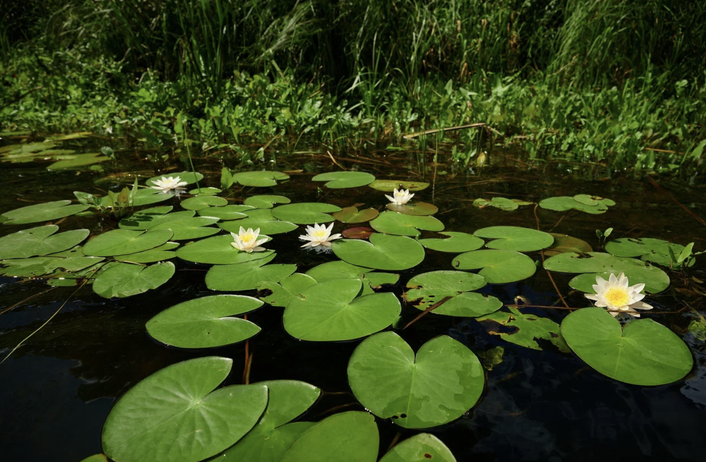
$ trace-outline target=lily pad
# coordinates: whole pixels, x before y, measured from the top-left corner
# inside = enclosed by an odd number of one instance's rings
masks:
[[[138,189],[136,192],[132,200],[132,206],[141,206],[154,204],[168,200],[174,196],[173,193],[166,193],[153,189]],[[101,198],[101,205],[104,207],[115,207],[119,205],[114,203],[110,196],[106,195]]]
[[[229,374],[232,367],[232,359],[217,357],[204,357],[181,362],[162,369],[143,380],[129,390],[115,405],[108,416],[103,428],[102,441],[104,452],[113,460],[125,462],[159,461],[182,462],[197,462],[217,454],[234,444],[254,427],[267,406],[268,392],[266,385],[236,385],[215,389]]]
[[[197,210],[200,216],[215,217],[219,218],[222,220],[237,220],[247,218],[246,212],[257,210],[253,207],[244,205],[228,205],[224,206],[209,207]]]
[[[169,229],[174,233],[171,239],[176,241],[185,240],[192,240],[204,238],[219,233],[222,229],[208,226],[221,220],[215,217],[194,217],[192,218],[186,217],[181,219],[175,219],[159,223],[150,228],[151,232],[162,229]]]
[[[570,273],[593,273],[589,275],[584,275],[580,278],[574,278],[572,287],[589,292],[593,292],[591,285],[595,284],[595,275],[613,273],[617,275],[622,272],[628,277],[631,285],[638,283],[645,283],[645,292],[657,293],[666,289],[670,283],[669,276],[659,268],[637,259],[617,257],[606,253],[590,252],[585,254],[565,253],[557,255],[545,260],[544,264],[545,270]]]
[[[261,329],[252,322],[234,316],[252,311],[262,306],[263,302],[255,298],[236,295],[216,295],[198,298],[181,303],[166,309],[155,316],[146,323],[146,327],[148,334],[157,340],[167,345],[182,348],[206,348],[217,347],[241,342],[257,334]]]
[[[115,257],[117,261],[145,264],[147,263],[151,263],[168,260],[176,257],[178,255],[173,250],[179,247],[179,244],[175,242],[168,242],[160,246],[146,251]]]
[[[396,445],[386,453],[380,462],[426,462],[430,461],[437,462],[456,462],[455,458],[449,449],[439,439],[432,435],[427,433],[423,433],[414,436]]]
[[[693,366],[692,354],[686,344],[669,329],[650,319],[631,320],[623,328],[618,320],[602,308],[585,308],[573,312],[562,321],[561,331],[572,350],[585,362],[600,373],[616,380],[634,385],[653,386],[671,383],[681,379],[690,372]]]
[[[426,248],[437,251],[455,253],[466,252],[476,250],[480,248],[485,244],[484,240],[470,234],[461,232],[452,232],[450,231],[438,233],[449,237],[445,239],[434,238],[420,239],[417,241]]]
[[[73,230],[55,234],[60,228],[55,225],[47,225],[28,229],[4,236],[0,240],[0,259],[28,258],[34,256],[45,255],[64,251],[77,245],[87,238],[90,232],[86,229]]]
[[[260,422],[242,439],[235,445],[213,459],[213,462],[220,461],[236,461],[279,462],[283,455],[296,440],[307,430],[316,424],[312,422],[304,422],[288,423],[307,410],[320,397],[321,389],[307,383],[293,380],[276,380],[271,381],[259,382],[258,385],[267,385],[269,392],[269,400],[267,408]]]
[[[373,415],[358,411],[351,411],[332,415],[308,429],[292,445],[282,457],[280,462],[376,462],[379,448],[379,436]]]
[[[263,281],[278,282],[287,277],[296,271],[296,264],[267,264],[274,258],[274,254],[265,258],[247,262],[229,265],[219,265],[211,267],[207,273],[205,279],[206,285],[210,290],[229,291],[241,291],[254,289]]]
[[[185,182],[188,184],[192,184],[202,180],[203,179],[203,175],[197,172],[185,172],[171,173],[165,173],[151,178],[147,180],[145,184],[150,187],[157,186],[155,182],[162,179],[162,177],[170,177],[174,178],[179,177],[181,182]],[[153,189],[154,192],[158,190]]]
[[[306,289],[290,301],[284,312],[283,319],[284,328],[289,334],[298,339],[312,341],[337,341],[357,339],[379,331],[391,325],[399,316],[401,309],[399,301],[393,293],[378,293],[357,297],[362,288],[362,281],[354,279],[338,279],[317,284]]]
[[[473,204],[475,207],[482,208],[488,207],[488,206],[500,209],[506,211],[513,211],[517,209],[520,205],[529,205],[533,203],[531,202],[514,199],[509,199],[502,197],[494,197],[490,200],[479,198],[474,200]]]
[[[477,319],[479,322],[486,322],[490,321],[512,329],[509,331],[500,331],[493,329],[488,329],[491,334],[498,335],[504,340],[517,345],[532,349],[538,350],[542,349],[536,340],[541,339],[549,341],[557,347],[561,352],[569,352],[569,349],[561,334],[559,325],[555,322],[549,319],[532,314],[526,314],[513,307],[509,307],[510,312],[498,311]]]
[[[114,297],[123,298],[143,293],[149,290],[158,288],[165,283],[174,275],[175,267],[173,263],[169,262],[164,262],[146,266],[123,263],[115,263],[108,265],[99,272],[92,285],[94,292],[105,298],[112,298]]]
[[[137,211],[126,217],[120,220],[119,225],[120,229],[137,230],[146,230],[154,223],[165,215],[172,211],[173,207],[171,206],[159,206]],[[194,216],[194,213],[189,211],[181,212],[190,216]]]
[[[358,279],[364,283],[362,295],[372,294],[374,288],[378,288],[384,284],[394,284],[400,279],[398,274],[374,272],[374,269],[352,265],[343,261],[334,261],[332,262],[324,263],[310,269],[306,274],[314,279],[318,282],[324,282],[337,279]]]
[[[293,204],[284,205],[273,208],[271,213],[275,218],[297,224],[304,224],[327,223],[335,220],[329,213],[341,211],[341,208],[331,204],[321,203],[297,203]]]
[[[529,257],[521,253],[509,250],[478,250],[458,255],[452,262],[452,266],[457,269],[466,270],[481,269],[479,274],[485,278],[488,283],[495,284],[501,284],[519,281],[527,278],[533,275],[536,270],[536,266],[533,260]]]
[[[523,252],[537,251],[548,247],[552,245],[554,241],[554,237],[550,234],[529,228],[508,226],[495,226],[480,229],[474,232],[475,236],[488,239],[494,239],[487,243],[486,247],[493,249],[512,250]]]
[[[248,217],[231,222],[219,223],[219,227],[229,232],[238,232],[240,227],[256,229],[260,229],[260,234],[271,235],[285,233],[295,230],[299,227],[292,222],[279,220],[273,216],[269,209],[258,209],[244,213]]]
[[[574,197],[566,196],[559,196],[545,199],[539,202],[539,206],[544,209],[556,211],[566,211],[574,209],[591,214],[600,214],[605,213],[608,209],[608,204],[614,205],[615,203],[609,199],[597,202],[595,205],[589,205],[576,201]]]
[[[375,176],[364,172],[347,172],[333,172],[316,175],[312,179],[312,181],[326,181],[325,186],[332,189],[354,188],[368,185],[375,181]]]
[[[71,205],[71,200],[62,200],[58,201],[48,202],[23,207],[6,212],[0,215],[0,223],[8,225],[17,224],[26,224],[43,222],[60,219],[83,211],[88,209],[89,205]]]
[[[374,229],[367,227],[356,227],[344,229],[341,233],[345,238],[354,239],[368,239],[370,235],[374,233]]]
[[[485,375],[479,360],[469,349],[459,342],[445,335],[434,338],[423,345],[416,355],[410,346],[394,332],[384,332],[370,337],[362,342],[353,352],[348,365],[348,380],[353,393],[363,406],[379,417],[385,419],[393,418],[393,422],[405,428],[428,428],[446,424],[461,416],[477,403],[484,389]]]
[[[383,212],[375,219],[370,222],[371,227],[379,232],[390,234],[416,237],[422,234],[420,230],[435,231],[442,231],[444,228],[444,224],[436,218],[429,216],[421,216],[407,215],[395,212]]]
[[[274,251],[251,252],[253,253],[242,252],[230,245],[234,241],[231,235],[221,235],[208,238],[185,245],[177,250],[177,256],[184,260],[197,263],[216,264],[220,265],[242,263],[265,258],[273,255]]]
[[[423,261],[425,256],[424,248],[416,241],[407,237],[375,233],[369,236],[369,241],[346,239],[337,240],[332,243],[332,248],[336,256],[348,263],[355,265],[370,267],[377,269],[395,271],[408,269],[417,265]]]
[[[131,254],[151,249],[162,245],[171,239],[173,233],[170,229],[166,229],[144,232],[146,231],[136,231],[117,229],[99,235],[89,241],[84,245],[83,250],[84,254],[91,256],[111,256]]]
[[[544,256],[552,256],[570,252],[576,253],[578,254],[592,252],[593,250],[591,246],[586,241],[564,234],[550,233],[554,238],[554,242],[551,246],[544,250]]]
[[[300,295],[302,291],[318,283],[315,279],[307,275],[299,273],[294,273],[279,282],[262,282],[255,287],[258,290],[270,290],[271,294],[267,296],[259,296],[261,300],[273,306],[286,307],[293,298]]]
[[[406,215],[417,216],[425,216],[432,215],[438,212],[438,207],[432,204],[421,202],[412,202],[402,205],[391,203],[386,204],[387,209],[391,211]]]
[[[58,157],[54,157],[58,161],[47,166],[47,170],[52,171],[66,169],[74,169],[97,164],[111,159],[98,153],[84,153],[82,154],[71,154]]]
[[[81,462],[109,462],[107,458],[104,454],[95,454],[91,456],[82,460]]]
[[[368,186],[374,189],[385,192],[392,192],[396,189],[405,189],[414,192],[423,190],[429,187],[429,183],[425,182],[421,182],[397,180],[380,180],[378,179],[369,184]]]
[[[234,182],[236,182],[244,186],[257,187],[264,187],[275,186],[278,181],[283,181],[289,179],[289,176],[281,172],[265,171],[257,171],[253,172],[243,172],[237,173],[232,176]]]
[[[643,260],[653,262],[665,266],[678,266],[677,261],[673,262],[670,251],[677,257],[684,250],[684,246],[666,241],[661,239],[645,238],[620,238],[608,242],[605,247],[606,252],[618,257],[639,257]]]
[[[224,198],[216,196],[196,196],[186,199],[180,203],[181,207],[187,210],[194,210],[196,211],[207,208],[212,207],[224,206],[228,204],[228,200]]]
[[[222,191],[221,189],[212,187],[203,187],[203,188],[190,190],[189,193],[190,195],[213,196],[220,194]]]
[[[255,208],[264,209],[269,209],[273,208],[274,204],[287,204],[292,203],[290,199],[284,196],[276,195],[255,195],[257,196],[252,196],[245,199],[244,204]]]
[[[435,271],[417,275],[410,279],[407,284],[409,291],[404,294],[405,299],[411,303],[419,300],[415,307],[420,310],[425,310],[449,296],[449,299],[433,310],[431,314],[465,317],[476,317],[485,315],[496,311],[502,307],[503,303],[495,297],[470,292],[486,286],[486,282],[483,277],[476,274],[459,271]]]
[[[57,253],[47,256],[8,260],[0,260],[0,265],[4,266],[0,270],[0,275],[15,277],[31,277],[47,275],[61,269],[71,272],[81,271],[94,265],[104,260],[102,257],[86,257],[79,247],[68,251]]]
[[[336,212],[332,214],[335,219],[344,223],[361,223],[370,221],[378,217],[379,213],[376,209],[370,208],[359,211],[357,207],[353,206],[344,208],[339,212]]]

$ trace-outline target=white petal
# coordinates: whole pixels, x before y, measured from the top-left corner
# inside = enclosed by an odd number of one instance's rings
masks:
[[[653,309],[653,306],[643,302],[637,302],[630,305],[630,308],[632,308],[644,310],[649,310]]]

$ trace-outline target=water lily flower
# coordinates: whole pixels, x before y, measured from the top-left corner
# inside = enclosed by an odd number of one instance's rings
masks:
[[[341,234],[330,235],[333,227],[333,222],[327,227],[323,224],[320,225],[315,223],[313,227],[307,225],[307,234],[299,236],[299,240],[310,241],[301,246],[303,248],[308,247],[313,248],[318,246],[331,247],[331,241],[341,238]]]
[[[181,180],[179,176],[175,177],[175,178],[170,176],[168,177],[162,176],[162,178],[158,180],[153,181],[154,185],[151,188],[159,190],[164,193],[174,189],[178,189],[189,184],[186,182]]]
[[[397,190],[399,189],[394,189],[393,193],[393,197],[386,195],[386,196],[393,204],[398,205],[404,205],[414,196],[413,192],[412,194],[407,190],[403,189]]]
[[[235,241],[230,244],[236,249],[250,253],[254,251],[257,252],[267,250],[263,247],[259,245],[267,242],[268,238],[266,237],[262,239],[257,239],[260,231],[260,227],[254,231],[250,227],[246,230],[241,226],[238,234],[230,232]]]
[[[611,274],[608,281],[597,275],[596,280],[597,284],[592,286],[597,294],[585,294],[585,297],[594,301],[595,306],[607,308],[614,317],[621,313],[628,313],[636,317],[640,317],[640,314],[634,309],[649,310],[654,307],[641,301],[646,296],[640,292],[644,289],[645,284],[641,283],[631,286],[628,285],[628,279],[622,272],[617,277],[613,274]]]

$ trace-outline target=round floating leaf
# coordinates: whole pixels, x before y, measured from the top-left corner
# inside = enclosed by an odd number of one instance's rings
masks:
[[[178,173],[167,173],[153,177],[147,180],[145,184],[150,187],[156,186],[155,181],[160,180],[164,177],[170,177],[174,178],[179,177],[181,182],[187,182],[187,184],[192,184],[202,180],[203,179],[203,175],[197,172],[180,172]]]
[[[580,194],[573,196],[573,199],[578,202],[585,205],[592,206],[598,205],[599,202],[591,196],[586,194]]]
[[[272,255],[266,258],[243,263],[228,265],[219,265],[211,267],[207,273],[205,279],[206,285],[210,290],[229,291],[239,291],[255,289],[263,281],[278,282],[295,272],[296,268],[296,264],[267,264],[275,257]]]
[[[571,252],[576,253],[587,253],[593,251],[592,247],[587,242],[577,238],[563,234],[551,233],[554,238],[554,243],[544,251],[544,256],[553,256],[558,254]]]
[[[333,415],[316,424],[303,433],[301,437],[297,439],[283,456],[280,462],[376,462],[379,448],[379,436],[377,427],[373,416],[365,412],[351,411]]]
[[[87,205],[71,205],[71,200],[61,200],[59,201],[47,202],[19,208],[3,213],[0,217],[0,223],[9,225],[14,224],[24,224],[44,222],[63,218],[84,211],[90,207]]]
[[[605,250],[612,255],[620,257],[641,257],[642,260],[649,261],[665,266],[678,266],[676,261],[673,262],[671,255],[678,256],[684,250],[684,246],[666,241],[661,239],[645,238],[620,238],[608,242],[605,246]]]
[[[509,307],[510,312],[498,311],[477,319],[480,322],[492,321],[510,329],[505,331],[498,331],[498,329],[489,329],[489,333],[500,336],[503,340],[528,348],[538,350],[542,349],[536,340],[541,339],[549,341],[557,347],[561,352],[569,352],[569,349],[560,333],[560,328],[558,324],[550,319],[527,313],[523,313],[514,307]]]
[[[481,288],[487,284],[483,277],[476,274],[459,271],[434,271],[415,276],[408,281],[407,286],[410,290],[404,294],[405,299],[411,303],[419,300],[415,307],[420,310],[425,310],[448,297],[448,299],[432,311],[433,314],[466,317],[476,317],[485,315],[495,311],[502,307],[502,302],[494,297],[469,292]]]
[[[198,210],[199,216],[216,217],[222,220],[237,220],[247,218],[246,212],[256,210],[253,207],[245,205],[225,205],[227,206],[215,207],[209,207]]]
[[[485,244],[484,240],[467,233],[459,232],[441,232],[440,234],[450,237],[445,239],[431,238],[418,240],[420,244],[429,249],[437,251],[455,253],[466,252],[479,249]]]
[[[99,153],[85,153],[81,154],[73,154],[58,156],[53,158],[59,160],[47,166],[47,170],[53,171],[65,169],[74,169],[96,164],[99,163],[110,160],[110,158],[102,155]]]
[[[212,196],[214,196],[219,194],[223,192],[222,191],[221,189],[212,187],[206,187],[198,189],[193,189],[189,191],[190,196],[191,195]]]
[[[475,236],[488,239],[494,239],[486,244],[486,247],[493,249],[506,250],[512,250],[526,252],[540,250],[548,247],[552,245],[554,241],[554,237],[550,234],[540,231],[528,228],[507,226],[495,226],[480,229],[474,232]]]
[[[287,204],[292,203],[290,199],[284,196],[276,195],[257,195],[246,198],[244,202],[245,205],[261,209],[269,209],[273,208],[274,204]]]
[[[337,257],[353,265],[363,265],[377,269],[394,271],[412,268],[422,262],[425,256],[424,248],[416,241],[407,237],[375,233],[369,236],[369,241],[346,239],[337,240],[332,243],[332,248]]]
[[[370,208],[359,211],[357,207],[353,206],[344,208],[339,212],[336,212],[332,214],[335,219],[344,223],[361,223],[370,221],[378,217],[379,213],[376,209]]]
[[[513,200],[501,197],[494,197],[489,201],[481,198],[474,200],[473,204],[475,207],[482,208],[489,206],[500,209],[506,211],[512,211],[516,210],[519,206],[518,202]]]
[[[131,214],[131,215],[120,220],[119,225],[120,229],[135,230],[145,230],[155,224],[174,208],[171,206],[159,206],[138,211]],[[180,214],[186,214],[186,216],[194,216],[194,212],[188,211],[176,212]]]
[[[82,270],[90,267],[104,260],[103,258],[97,257],[86,257],[79,247],[71,250],[54,254],[47,256],[22,259],[4,260],[0,262],[4,267],[0,268],[0,274],[13,277],[29,277],[47,275],[59,269],[73,272]]]
[[[574,197],[566,196],[560,196],[544,199],[539,202],[539,206],[544,209],[556,211],[566,211],[574,209],[591,214],[600,214],[605,213],[608,209],[608,204],[604,201],[609,201],[613,204],[615,203],[609,200],[601,201],[594,205],[590,205],[584,204],[575,200]]]
[[[371,412],[383,419],[392,418],[394,423],[406,428],[427,428],[442,425],[457,419],[477,403],[483,390],[485,378],[483,369],[477,357],[461,343],[445,335],[437,337],[422,345],[416,356],[410,346],[394,332],[385,332],[370,337],[362,342],[354,351],[348,365],[348,380],[355,397]]]
[[[375,273],[373,269],[357,266],[341,261],[334,261],[319,265],[309,270],[306,274],[314,279],[318,282],[324,282],[337,279],[357,279],[361,281],[365,284],[363,290],[362,295],[366,295],[374,292],[372,288],[377,288],[384,284],[395,284],[399,279],[399,274],[381,273]]]
[[[275,218],[297,224],[305,224],[326,223],[335,220],[329,213],[341,211],[341,208],[334,205],[323,203],[298,203],[279,206],[273,209],[271,213]]]
[[[96,455],[89,456],[89,457],[82,460],[81,462],[108,462],[108,461],[107,457],[103,454],[94,454]]]
[[[297,439],[307,430],[316,424],[312,422],[299,422],[292,424],[287,424],[307,410],[320,397],[321,389],[307,383],[293,380],[276,380],[257,383],[260,385],[267,385],[269,392],[269,400],[267,408],[260,422],[243,438],[234,446],[225,451],[222,455],[217,456],[213,461],[236,461],[279,462],[282,456]]]
[[[395,212],[383,212],[375,219],[369,223],[376,231],[388,234],[402,235],[416,237],[422,233],[418,230],[437,231],[442,231],[444,227],[443,223],[434,217],[428,216],[421,216],[407,215]]]
[[[158,288],[165,283],[174,275],[175,267],[173,263],[169,262],[165,262],[146,266],[122,263],[116,263],[106,266],[97,276],[94,281],[92,286],[95,293],[105,298],[111,298],[116,297],[123,298],[143,293],[149,290]]]
[[[140,206],[149,205],[165,201],[171,199],[175,195],[172,193],[166,193],[153,189],[138,189],[132,199],[132,206]],[[119,204],[115,204],[109,195],[101,197],[101,205],[104,207],[115,207]]]
[[[669,276],[663,271],[657,267],[636,259],[617,257],[606,253],[590,252],[586,254],[564,253],[545,260],[544,264],[545,270],[570,273],[593,273],[608,274],[612,273],[617,275],[622,272],[627,276],[631,284],[644,283],[646,292],[655,293],[665,290],[670,284]],[[595,274],[575,278],[572,287],[579,288],[588,292],[594,291],[589,287],[595,283]]]
[[[533,260],[529,257],[518,252],[507,250],[478,250],[458,255],[452,262],[452,266],[457,269],[463,270],[482,269],[478,274],[485,278],[488,283],[495,284],[499,284],[519,281],[527,278],[533,275],[536,270],[536,266]]]
[[[354,188],[368,185],[375,181],[375,177],[369,173],[361,172],[347,172],[333,172],[316,175],[312,179],[312,181],[326,181],[325,186],[332,189]]]
[[[456,462],[455,458],[449,449],[439,439],[432,435],[427,433],[423,433],[414,436],[396,445],[390,450],[385,455],[379,462],[426,462],[430,461],[437,462]]]
[[[228,204],[228,200],[224,198],[216,196],[196,196],[184,200],[181,203],[182,208],[189,210],[199,210],[208,208],[213,206],[214,207],[224,206]]]
[[[183,240],[193,240],[211,236],[220,232],[220,228],[211,227],[207,226],[219,222],[219,218],[213,217],[195,217],[191,218],[185,217],[185,218],[166,221],[151,227],[150,232],[162,229],[169,229],[174,233],[171,239],[176,241]]]
[[[106,419],[102,434],[102,443],[104,451],[111,459],[122,462],[162,461],[179,462],[197,462],[221,452],[235,443],[254,427],[267,405],[268,391],[266,385],[237,385],[215,389],[228,375],[233,364],[230,358],[204,357],[181,362],[162,369],[143,380],[128,391],[115,405]]]
[[[220,236],[216,236],[201,240],[185,245],[177,250],[177,256],[184,260],[197,263],[216,264],[220,265],[242,263],[266,258],[273,255],[274,251],[265,251],[248,253],[239,251],[231,245],[234,241],[231,235],[224,235]]]
[[[374,233],[374,231],[372,228],[364,227],[356,227],[352,228],[343,229],[342,233],[343,237],[351,239],[368,239],[370,235]]]
[[[425,182],[420,182],[397,180],[376,180],[371,183],[368,186],[379,191],[392,192],[396,189],[405,189],[411,192],[420,191],[429,187],[429,183]]]
[[[176,257],[178,255],[173,250],[179,247],[179,244],[175,242],[168,242],[163,245],[149,250],[132,254],[114,257],[117,261],[146,264],[147,263],[151,263],[168,260]]]
[[[279,220],[273,216],[270,210],[266,209],[257,209],[252,211],[246,212],[247,218],[241,219],[233,222],[219,223],[219,226],[226,231],[238,233],[240,227],[256,229],[260,229],[261,234],[271,235],[290,232],[298,228],[296,224],[286,221]]]
[[[173,234],[171,230],[167,229],[146,232],[142,231],[134,231],[119,229],[115,229],[97,236],[86,243],[83,248],[84,254],[91,256],[110,256],[123,255],[140,252],[160,246],[170,240]]]
[[[602,308],[584,308],[573,312],[563,319],[561,326],[561,331],[568,344],[577,355],[590,366],[602,374],[619,381],[635,385],[652,386],[667,384],[679,380],[691,371],[693,364],[692,354],[686,344],[670,330],[650,319],[631,320],[622,328],[619,321]]]
[[[0,259],[28,258],[33,256],[44,255],[60,252],[74,247],[87,238],[90,232],[85,229],[73,230],[55,234],[60,228],[55,225],[47,225],[23,230],[0,238]]]
[[[421,202],[412,202],[404,205],[400,205],[392,203],[385,204],[387,208],[391,211],[407,215],[418,216],[423,216],[432,215],[438,212],[438,207],[432,204]]]
[[[255,298],[235,295],[215,295],[190,300],[171,307],[159,313],[146,323],[146,329],[150,336],[167,345],[182,348],[206,348],[222,346],[241,342],[257,334],[261,329],[252,322],[232,316],[249,312],[262,306],[263,302]]]
[[[262,290],[269,290],[273,293],[267,296],[259,296],[261,300],[273,306],[286,307],[294,296],[299,296],[302,291],[318,283],[315,279],[307,275],[299,273],[294,273],[279,282],[263,282],[257,285],[255,289]]]
[[[362,281],[353,279],[340,279],[317,284],[304,290],[296,297],[292,299],[284,311],[283,322],[285,330],[295,338],[312,341],[333,341],[350,340],[363,337],[379,331],[391,325],[400,314],[401,306],[396,296],[392,293],[378,293],[357,297],[362,288]]]
[[[245,186],[258,187],[264,187],[275,186],[277,182],[289,179],[289,176],[281,172],[265,171],[257,171],[253,172],[244,172],[233,174],[233,181]]]

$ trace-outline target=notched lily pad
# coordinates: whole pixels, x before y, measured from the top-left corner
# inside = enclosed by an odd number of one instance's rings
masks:
[[[228,291],[241,291],[254,289],[263,282],[278,282],[287,277],[296,271],[296,264],[267,264],[274,258],[274,254],[265,258],[252,261],[229,265],[217,265],[210,268],[205,277],[206,286],[211,290]]]
[[[672,255],[678,257],[685,247],[679,244],[669,242],[661,239],[645,238],[620,238],[608,242],[605,246],[605,250],[612,255],[619,257],[639,257],[645,261],[650,261],[667,267],[678,266],[677,262],[672,260]]]
[[[263,290],[269,290],[272,294],[264,296],[258,296],[261,300],[273,306],[286,307],[293,298],[300,295],[302,291],[318,283],[315,279],[307,275],[299,273],[294,273],[279,282],[270,282],[266,281],[260,283],[255,287],[258,291]]]
[[[375,219],[370,222],[371,227],[377,231],[382,233],[415,237],[421,234],[420,230],[433,231],[442,231],[444,228],[444,224],[436,218],[428,216],[422,216],[406,215],[395,212],[383,212]]]
[[[181,207],[187,210],[193,210],[197,211],[203,209],[211,207],[216,207],[225,206],[228,204],[228,200],[224,198],[216,196],[196,196],[184,200],[180,203]]]
[[[221,228],[229,232],[238,233],[240,227],[256,229],[260,229],[260,234],[271,235],[285,233],[295,230],[299,227],[292,222],[279,220],[273,216],[271,210],[267,209],[256,209],[254,210],[245,212],[247,218],[239,219],[237,221],[222,223],[218,224]]]
[[[465,317],[476,317],[485,315],[500,309],[503,303],[495,297],[470,292],[481,288],[487,284],[483,277],[476,274],[459,271],[433,271],[412,277],[407,284],[408,291],[403,295],[406,301],[412,303],[417,302],[414,307],[423,311],[438,303],[443,301],[443,303],[433,310],[431,314]]]
[[[237,220],[249,217],[246,213],[257,209],[246,205],[227,205],[225,206],[217,206],[204,208],[197,211],[200,216],[211,217],[216,217],[222,220]]]
[[[433,462],[456,462],[455,458],[449,449],[439,439],[432,435],[427,433],[423,433],[414,436],[396,445],[386,453],[380,462],[427,462],[431,460]]]
[[[407,237],[375,233],[369,236],[369,241],[346,239],[337,240],[332,243],[332,249],[337,256],[346,262],[354,265],[370,267],[382,270],[397,271],[411,268],[422,262],[425,256],[424,248],[416,241]]]
[[[35,256],[45,255],[64,251],[77,245],[87,238],[90,232],[86,229],[68,231],[56,234],[59,229],[57,225],[48,225],[28,229],[4,236],[0,240],[0,259],[8,259],[27,258]]]
[[[189,191],[190,195],[213,196],[220,194],[222,191],[221,189],[212,187],[203,187],[199,189],[193,189]]]
[[[360,210],[354,206],[346,207],[340,211],[332,214],[335,219],[344,223],[365,223],[378,217],[379,213],[376,209],[371,208]]]
[[[434,238],[420,239],[417,241],[426,248],[437,251],[455,253],[467,252],[479,249],[485,244],[484,240],[470,234],[461,232],[440,232],[439,234],[450,237],[444,239]]]
[[[486,244],[486,247],[493,249],[513,250],[520,252],[527,252],[540,250],[548,247],[552,245],[554,241],[554,237],[547,233],[530,228],[507,226],[494,226],[480,229],[474,232],[475,236],[488,239],[493,239]]]
[[[244,186],[257,187],[265,187],[276,186],[277,181],[283,181],[289,179],[289,176],[281,172],[269,171],[256,171],[252,172],[242,172],[233,174],[232,178],[234,182],[236,182]]]
[[[59,201],[47,202],[23,207],[6,212],[0,215],[0,223],[8,225],[15,224],[24,224],[37,223],[55,220],[76,214],[88,209],[88,205],[77,204],[71,205],[71,200],[61,200]]]
[[[83,250],[84,254],[91,256],[108,256],[125,255],[145,251],[163,245],[172,238],[173,232],[168,229],[164,229],[152,231],[136,231],[117,229],[99,235],[89,241],[84,245]]]
[[[317,175],[312,178],[312,181],[326,181],[325,186],[332,189],[354,188],[368,185],[375,181],[375,176],[364,172],[331,172]]]
[[[283,205],[273,208],[271,212],[274,217],[280,220],[297,224],[305,224],[326,223],[334,221],[334,217],[330,215],[330,213],[342,211],[340,207],[331,204],[321,203],[297,203],[295,204]]]
[[[393,192],[394,189],[405,189],[411,192],[420,191],[429,187],[429,183],[425,182],[421,182],[398,180],[376,180],[371,183],[368,186],[374,189],[385,192]]]
[[[568,235],[555,233],[550,233],[554,238],[554,242],[551,246],[544,250],[544,255],[549,257],[550,256],[558,255],[562,253],[567,253],[571,252],[579,254],[591,252],[593,251],[592,247],[585,241]]]
[[[477,319],[479,322],[493,322],[511,329],[508,331],[500,331],[496,329],[488,328],[491,334],[498,335],[504,340],[517,345],[537,350],[542,349],[536,340],[539,339],[548,340],[553,344],[561,351],[566,353],[570,351],[566,343],[561,334],[559,325],[550,319],[541,317],[531,314],[526,314],[513,307],[508,307],[511,312],[504,312],[498,311]]]
[[[274,204],[287,204],[292,203],[290,199],[284,196],[278,195],[257,195],[246,198],[244,202],[245,205],[260,209],[269,209],[273,208]]]
[[[185,245],[177,250],[177,256],[182,259],[190,262],[221,265],[242,263],[266,258],[274,255],[273,251],[265,251],[248,253],[239,251],[231,245],[234,241],[231,235],[223,235],[208,238]]]
[[[609,206],[615,205],[615,202],[610,199],[606,199],[595,196],[591,196],[580,194],[575,196],[560,196],[543,199],[539,202],[539,206],[544,209],[556,211],[566,211],[574,209],[591,214],[601,214],[606,212]]]
[[[94,281],[92,286],[95,293],[105,298],[111,298],[115,297],[122,298],[140,294],[152,289],[156,289],[168,281],[174,275],[175,267],[173,263],[169,262],[166,262],[145,266],[123,263],[114,263],[107,265],[99,272]]]
[[[474,200],[473,205],[479,208],[484,208],[489,206],[495,208],[506,211],[513,211],[517,209],[520,205],[529,205],[533,203],[531,202],[514,199],[509,199],[502,197],[493,197],[492,199],[488,200],[480,198]]]
[[[455,269],[464,270],[480,269],[479,274],[485,278],[488,283],[495,284],[499,284],[519,281],[528,278],[534,274],[536,270],[536,266],[533,260],[529,257],[521,253],[509,250],[479,250],[461,254],[452,260],[452,265]]]

